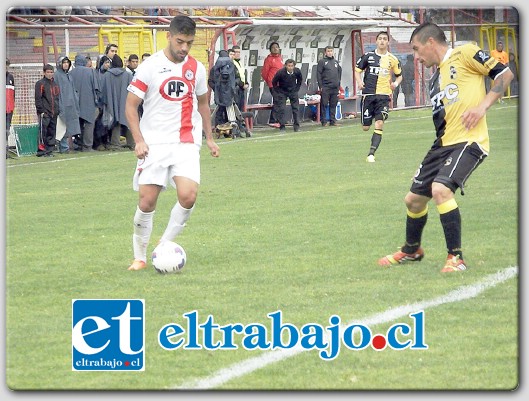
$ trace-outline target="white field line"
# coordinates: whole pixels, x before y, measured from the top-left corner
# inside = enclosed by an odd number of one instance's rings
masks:
[[[398,306],[360,320],[356,320],[340,325],[344,328],[354,323],[362,324],[369,327],[384,323],[391,322],[399,318],[405,317],[412,313],[446,304],[467,300],[475,297],[486,290],[517,276],[518,272],[518,266],[511,266],[488,276],[474,284],[460,287],[444,295],[428,300],[411,304]],[[201,379],[194,379],[175,388],[182,389],[211,389],[216,388],[234,379],[244,376],[271,364],[287,359],[307,350],[300,346],[289,349],[280,349],[263,353],[256,357],[250,358],[219,370],[208,377]]]

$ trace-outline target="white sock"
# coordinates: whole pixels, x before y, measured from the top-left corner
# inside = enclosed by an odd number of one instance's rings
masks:
[[[176,236],[182,231],[194,208],[194,207],[187,209],[181,206],[178,201],[171,211],[170,218],[166,230],[162,236],[161,241],[173,241]]]
[[[133,245],[134,256],[135,260],[141,260],[145,262],[147,261],[147,249],[152,231],[153,225],[153,220],[155,211],[149,212],[142,212],[138,206],[136,212],[134,216],[134,222]]]

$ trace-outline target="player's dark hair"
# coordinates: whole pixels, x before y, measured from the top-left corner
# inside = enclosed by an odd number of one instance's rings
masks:
[[[111,43],[107,45],[104,53],[105,55],[108,54],[109,50],[113,47],[119,48],[118,47],[116,44],[112,43]]]
[[[329,45],[327,46],[326,46],[324,50],[326,51],[326,50],[330,49],[334,49],[334,47]]]
[[[279,43],[274,41],[275,42],[271,42],[269,46],[269,51],[271,51],[271,49],[274,44],[278,46],[279,48]]]
[[[134,60],[139,60],[139,58],[137,54],[133,54],[129,55],[128,59],[129,61]]]
[[[187,16],[183,15],[178,15],[180,16],[175,16],[172,20],[170,24],[169,30],[172,35],[181,34],[191,36],[195,35],[196,31],[196,24],[193,19]]]
[[[291,59],[287,59],[284,64],[286,67],[286,65],[291,63],[295,65],[296,65],[296,64],[295,60]]]
[[[422,44],[426,43],[427,39],[431,37],[438,43],[446,43],[446,36],[442,29],[438,25],[431,23],[423,23],[416,28],[412,33],[410,40],[410,44],[416,36],[418,41]]]
[[[54,69],[53,66],[49,64],[45,64],[43,67],[43,72],[45,72],[51,70],[53,73]]]
[[[387,31],[381,31],[377,34],[376,39],[376,40],[378,39],[380,35],[384,35],[388,37],[389,40],[389,35]]]
[[[235,45],[231,47],[233,48],[231,49],[235,50],[239,50],[242,48],[238,45]]]

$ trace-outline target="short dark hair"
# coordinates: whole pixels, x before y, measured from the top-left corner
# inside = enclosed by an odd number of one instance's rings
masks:
[[[137,54],[133,54],[129,55],[128,59],[129,61],[132,60],[139,60],[139,58]]]
[[[146,57],[150,57],[152,55],[149,53],[143,53],[142,55],[142,59]]]
[[[7,57],[6,60],[6,66],[10,66],[10,61]]]
[[[424,44],[429,39],[427,38],[432,37],[436,42],[441,43],[446,43],[446,36],[442,29],[436,24],[427,22],[420,25],[412,32],[410,39],[410,44],[416,36],[419,42]]]
[[[235,50],[239,50],[242,48],[238,45],[235,45],[231,47],[233,48],[231,49]]]
[[[169,30],[172,35],[178,34],[189,35],[195,35],[196,31],[196,24],[193,19],[187,16],[183,15],[179,15],[174,17],[171,21],[170,25]]]
[[[280,47],[278,42],[275,41],[271,43],[270,42],[269,49],[271,52],[271,49],[274,44],[278,46],[279,47]]]
[[[380,35],[384,35],[388,37],[389,40],[389,35],[387,31],[381,31],[377,34],[376,39],[378,39]]]
[[[120,56],[116,54],[112,60],[111,66],[113,67],[111,68],[123,68],[124,64],[123,65],[123,61]]]
[[[105,55],[108,54],[109,50],[113,47],[119,48],[118,47],[118,45],[113,43],[111,43],[107,45],[104,53]]]
[[[43,72],[50,71],[48,70],[54,71],[54,67],[50,64],[45,64],[43,67]]]
[[[296,64],[295,60],[291,59],[287,59],[284,64],[286,66],[288,64],[293,63],[295,66]]]

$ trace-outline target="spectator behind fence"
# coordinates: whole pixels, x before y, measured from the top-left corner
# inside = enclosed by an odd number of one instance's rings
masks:
[[[275,95],[272,80],[276,73],[283,67],[283,63],[279,45],[277,42],[272,42],[269,47],[270,53],[265,59],[263,65],[261,72],[261,76],[270,90],[273,100]],[[277,114],[277,106],[273,106],[272,109],[269,120],[269,124],[273,126],[278,128],[279,124]],[[274,101],[272,105],[276,104]]]
[[[86,57],[80,54],[75,57],[74,63],[75,67],[70,73],[76,89],[78,93],[79,101],[80,118],[79,119],[81,131],[81,139],[79,145],[81,151],[86,152],[92,151],[94,133],[95,121],[99,111],[98,107],[99,89],[99,82],[97,78],[96,73],[93,69],[86,66]]]
[[[102,124],[103,104],[102,102],[101,85],[103,75],[108,71],[111,65],[111,62],[109,58],[103,55],[99,61],[97,70],[96,75],[98,79],[99,84],[100,92],[98,100],[98,107],[99,113],[97,119],[96,117],[94,132],[94,143],[93,148],[99,151],[109,150],[110,145],[110,139],[109,130]]]
[[[54,80],[54,67],[47,63],[43,68],[44,77],[35,83],[35,88],[34,95],[36,111],[39,119],[39,143],[44,147],[39,149],[38,156],[50,156],[55,148],[56,140],[56,134],[57,118],[59,114],[59,102],[60,90],[58,85]]]
[[[236,68],[236,78],[238,74],[239,80],[236,79],[236,87],[235,100],[238,107],[242,113],[245,109],[246,97],[245,92],[249,85],[247,78],[247,72],[240,58],[241,54],[241,47],[237,45],[232,47],[233,53],[233,61]]]
[[[510,52],[509,55],[509,61],[508,65],[514,76],[512,81],[511,82],[510,87],[511,95],[517,95],[519,94],[518,83],[518,70],[516,62],[516,58],[514,53]]]
[[[134,77],[136,68],[138,67],[139,63],[139,58],[137,54],[132,54],[128,57],[126,71],[133,77]]]
[[[402,74],[403,78],[401,86],[405,99],[405,106],[407,107],[415,105],[415,87],[414,83],[415,81],[415,69],[414,56],[410,53],[407,57],[406,63],[402,67]]]
[[[68,57],[64,56],[59,58],[57,65],[57,70],[53,78],[60,88],[59,105],[59,117],[66,127],[66,131],[60,140],[59,147],[60,153],[67,153],[73,150],[73,136],[80,135],[81,132],[79,122],[79,101],[78,94],[75,88],[73,80],[70,74],[71,62]]]
[[[117,150],[121,148],[120,139],[121,134],[124,133],[126,138],[126,145],[130,150],[134,149],[134,142],[131,134],[128,129],[128,125],[125,113],[126,98],[128,93],[127,88],[132,80],[132,76],[126,72],[121,57],[115,54],[113,65],[102,77],[101,87],[103,110],[102,123],[107,129],[111,130],[110,149]]]
[[[320,121],[323,126],[331,125],[334,126],[340,125],[336,122],[336,108],[338,101],[338,96],[340,88],[342,69],[338,62],[334,57],[334,48],[331,46],[326,46],[324,57],[318,61],[317,68],[317,79],[319,88],[321,92],[320,115]],[[327,119],[327,106],[329,110],[329,122]]]
[[[284,131],[286,122],[286,103],[287,99],[290,100],[293,120],[293,128],[295,132],[299,131],[300,124],[299,121],[299,90],[303,81],[301,70],[295,66],[296,64],[293,59],[288,59],[285,63],[285,67],[279,70],[275,75],[272,81],[275,94],[274,103],[277,102],[278,118],[280,125],[280,131]]]
[[[10,131],[13,113],[14,113],[15,103],[15,84],[13,75],[8,71],[10,64],[10,60],[6,58],[6,158],[8,158],[8,139]]]
[[[210,72],[208,80],[208,85],[214,90],[214,101],[216,105],[215,120],[214,122],[215,126],[221,125],[235,120],[235,113],[233,109],[234,96],[235,92],[235,66],[233,63],[226,50],[221,50],[215,63]],[[230,111],[232,115],[230,119]]]

